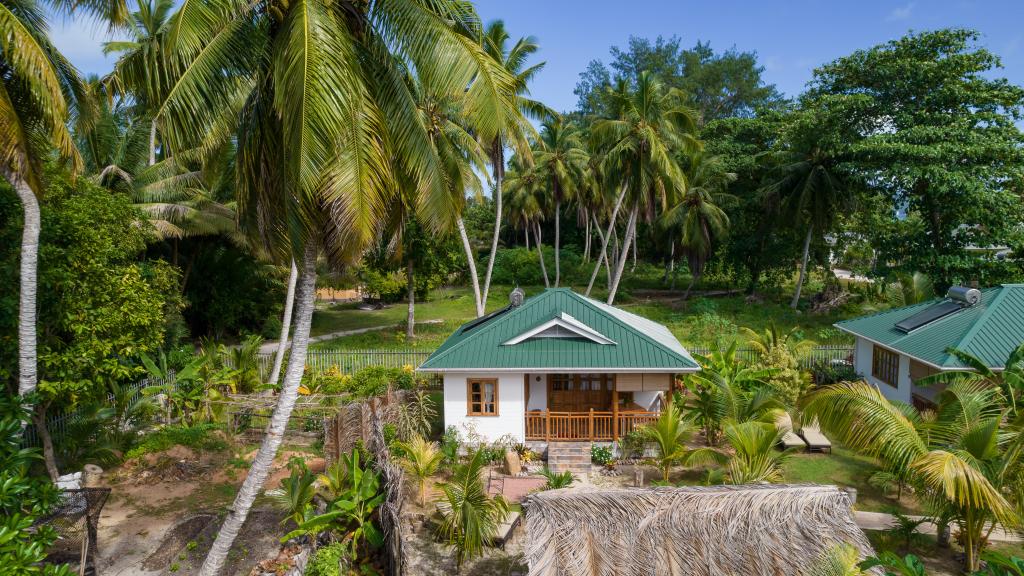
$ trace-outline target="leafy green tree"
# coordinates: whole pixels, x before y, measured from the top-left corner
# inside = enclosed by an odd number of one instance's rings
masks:
[[[880,259],[900,263],[906,271],[924,270],[941,289],[958,279],[967,281],[977,265],[977,258],[964,253],[964,246],[993,246],[1007,243],[1021,217],[1022,207],[1017,188],[1024,163],[1024,138],[1015,123],[1024,111],[1024,89],[993,74],[1002,66],[998,56],[978,46],[979,33],[967,29],[945,29],[912,34],[847,56],[816,69],[809,96],[845,96],[855,98],[858,105],[846,114],[850,123],[866,127],[865,137],[850,148],[853,161],[871,190],[890,201],[891,211],[907,211],[907,222],[918,224],[920,233],[905,232],[891,238]]]
[[[540,186],[550,185],[551,204],[555,230],[554,247],[555,272],[553,285],[558,288],[561,276],[560,255],[560,229],[561,213],[563,202],[573,197],[581,180],[588,160],[588,156],[575,126],[566,123],[560,118],[544,121],[534,154],[537,183]]]
[[[487,464],[487,457],[484,450],[477,450],[470,454],[466,462],[455,467],[451,480],[440,485],[444,495],[441,504],[443,519],[438,528],[439,535],[456,551],[457,572],[466,560],[481,555],[483,548],[499,525],[503,522],[509,511],[508,503],[499,495],[492,497],[488,494],[481,475]]]

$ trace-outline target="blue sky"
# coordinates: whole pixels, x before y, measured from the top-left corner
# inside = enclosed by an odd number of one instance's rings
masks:
[[[810,78],[814,67],[860,48],[864,48],[896,38],[910,31],[956,26],[974,28],[982,33],[982,44],[1003,58],[1004,69],[1001,74],[1015,84],[1024,85],[1024,0],[971,1],[967,0],[861,1],[792,0],[733,2],[657,1],[477,0],[478,9],[485,21],[502,17],[513,36],[531,34],[537,37],[541,46],[540,58],[548,63],[532,88],[533,95],[559,111],[575,108],[576,99],[572,92],[578,76],[591,59],[607,60],[610,45],[624,46],[631,34],[649,37],[679,35],[687,47],[699,40],[708,41],[718,51],[735,46],[739,50],[757,52],[766,69],[764,77],[787,95],[797,95]],[[111,60],[104,58],[99,47],[105,35],[91,24],[73,21],[53,26],[53,37],[59,48],[85,73],[103,73],[111,69]]]

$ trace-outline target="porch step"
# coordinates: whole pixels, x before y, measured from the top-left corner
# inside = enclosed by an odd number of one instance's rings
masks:
[[[561,473],[565,471],[569,471],[576,475],[588,474],[591,469],[591,451],[592,443],[588,441],[568,441],[564,442],[549,442],[548,447],[548,468],[555,473]]]

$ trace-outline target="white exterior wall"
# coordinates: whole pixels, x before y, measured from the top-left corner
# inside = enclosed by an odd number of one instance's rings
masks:
[[[910,359],[906,355],[899,354],[898,380],[896,388],[871,376],[872,358],[874,343],[862,337],[857,337],[854,353],[854,369],[864,380],[878,388],[887,399],[911,403]]]
[[[454,426],[463,438],[473,440],[472,435],[478,435],[481,440],[492,442],[509,433],[518,441],[522,442],[525,436],[524,373],[481,373],[448,373],[444,375],[444,413],[445,427]],[[498,379],[498,416],[468,416],[467,389],[467,380],[479,378]],[[531,393],[531,405],[535,401]]]

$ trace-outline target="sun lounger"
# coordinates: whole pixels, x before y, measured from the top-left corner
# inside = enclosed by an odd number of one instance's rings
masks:
[[[521,514],[516,511],[510,511],[503,522],[497,526],[492,536],[492,545],[502,549],[511,537],[515,529],[521,521]]]
[[[828,438],[823,435],[818,427],[806,426],[799,432],[807,443],[809,451],[831,452],[832,445]]]
[[[785,449],[794,449],[807,450],[808,446],[805,440],[790,430],[785,432],[780,441],[780,445]]]

